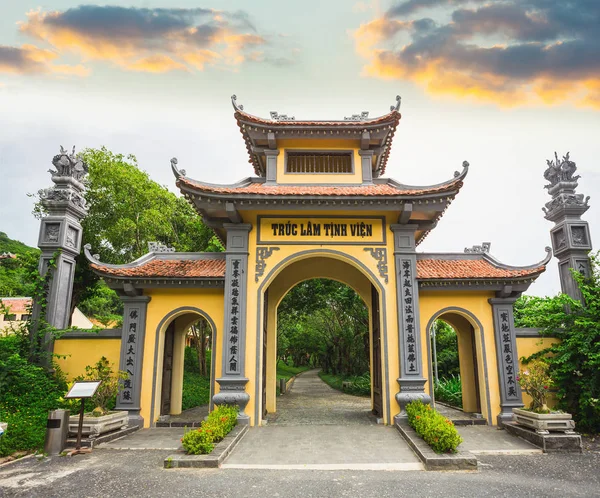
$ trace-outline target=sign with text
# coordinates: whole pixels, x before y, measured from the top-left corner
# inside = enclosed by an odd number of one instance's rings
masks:
[[[271,216],[258,216],[258,244],[315,244],[324,245],[329,244],[364,245],[386,245],[385,221],[384,217],[364,216],[310,216],[306,217],[294,216],[283,217]]]

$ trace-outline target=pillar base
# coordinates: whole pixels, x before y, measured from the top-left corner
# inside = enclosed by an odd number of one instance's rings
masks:
[[[239,413],[237,419],[239,424],[244,425],[249,425],[250,421],[250,417],[244,413],[245,408],[250,400],[250,396],[245,391],[245,386],[248,381],[248,378],[235,378],[227,377],[225,378],[216,379],[220,387],[220,392],[214,395],[212,399],[214,404],[218,406],[223,405],[235,405],[239,407]]]
[[[502,427],[506,422],[511,422],[513,419],[513,415],[512,408],[523,408],[525,404],[521,403],[514,403],[516,404],[505,405],[501,405],[501,411],[497,417],[497,423],[498,427]]]
[[[424,385],[427,379],[421,378],[400,378],[396,380],[400,386],[400,392],[395,395],[396,400],[400,406],[401,412],[394,416],[394,421],[395,423],[402,419],[407,418],[407,414],[405,410],[406,405],[413,401],[419,400],[426,404],[431,404],[431,398],[429,394],[425,392]]]

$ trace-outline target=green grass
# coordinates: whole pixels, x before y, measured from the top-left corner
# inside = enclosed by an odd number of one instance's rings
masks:
[[[436,400],[458,408],[462,408],[462,387],[461,380],[459,375],[453,375],[449,377],[440,379],[435,385],[434,392],[435,398]]]
[[[183,385],[182,410],[186,410],[198,406],[207,405],[210,400],[210,378],[202,376],[196,372],[185,371],[184,374]]]
[[[359,396],[370,396],[371,394],[370,376],[368,373],[361,376],[346,376],[330,374],[320,371],[319,374],[320,378],[331,387],[348,394]],[[351,383],[348,387],[342,388],[344,382]]]
[[[282,361],[278,360],[276,373],[277,375],[277,379],[285,379],[287,383],[287,381],[294,376],[311,368],[310,366],[291,366],[286,364]]]

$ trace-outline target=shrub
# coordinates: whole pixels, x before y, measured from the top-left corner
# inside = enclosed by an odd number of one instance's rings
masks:
[[[209,454],[214,448],[214,444],[220,441],[234,428],[237,423],[238,408],[224,405],[217,408],[209,414],[206,420],[202,422],[201,426],[197,429],[186,431],[181,441],[183,447],[188,454]]]
[[[534,412],[539,413],[549,413],[550,411],[546,405],[549,389],[552,385],[552,381],[549,375],[549,365],[541,359],[531,361],[523,370],[518,372],[517,380],[522,388],[532,399],[529,409]]]
[[[201,375],[196,371],[192,372],[188,371],[184,371],[182,401],[182,410],[185,410],[199,406],[207,405],[210,400],[210,379]]]
[[[429,405],[424,405],[420,400],[409,403],[406,407],[406,411],[408,415],[408,422],[430,447],[437,453],[455,452],[459,444],[463,441],[452,422],[443,416]]]

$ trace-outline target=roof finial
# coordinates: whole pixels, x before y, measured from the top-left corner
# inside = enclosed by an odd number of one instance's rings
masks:
[[[391,106],[390,107],[390,111],[399,111],[401,103],[401,97],[402,96],[398,95],[396,97],[396,104]]]
[[[272,120],[279,121],[295,121],[295,117],[293,116],[289,116],[286,114],[280,114],[276,111],[270,111],[270,115]]]
[[[183,176],[184,178],[187,172],[183,169],[178,169],[177,166],[178,162],[177,158],[172,158],[170,161],[172,170],[175,177],[178,179]]]
[[[235,94],[231,96],[232,105],[233,105],[235,111],[243,111],[244,108],[243,105],[238,105],[237,102],[237,97]]]

